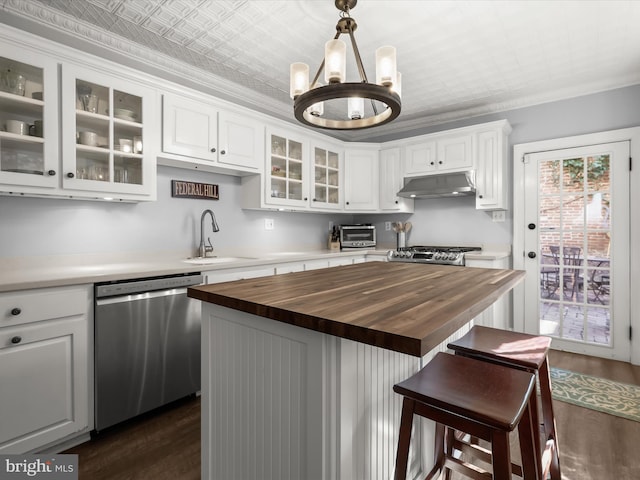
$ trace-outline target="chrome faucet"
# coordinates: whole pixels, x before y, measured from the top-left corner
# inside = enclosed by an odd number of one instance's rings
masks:
[[[207,239],[208,245],[205,245],[204,236],[204,231],[205,227],[204,220],[208,212],[211,215],[213,232],[218,232],[219,228],[214,214],[211,209],[207,209],[203,211],[201,218],[201,230],[199,250],[199,257],[206,257],[208,253],[213,253],[213,247],[208,236]]]

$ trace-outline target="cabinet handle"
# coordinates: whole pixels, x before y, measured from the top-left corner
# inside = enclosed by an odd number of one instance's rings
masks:
[[[216,148],[214,147],[215,148],[211,148],[211,152],[214,153],[216,152]]]
[[[74,178],[75,174],[74,176],[74,173],[70,172],[65,175],[69,178]]]
[[[225,150],[221,150],[220,154],[222,155],[226,154],[226,151]]]
[[[11,315],[16,316],[21,314],[21,309],[18,307],[16,307],[11,310]]]
[[[56,171],[54,170],[50,170],[47,172],[49,176],[54,176],[56,175]]]
[[[21,342],[22,341],[22,337],[18,336],[15,336],[11,338],[11,343],[13,344],[17,344]]]

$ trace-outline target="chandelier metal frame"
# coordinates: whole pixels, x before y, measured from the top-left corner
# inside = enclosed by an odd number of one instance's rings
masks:
[[[369,128],[386,124],[397,118],[401,110],[401,102],[400,95],[392,89],[392,85],[381,85],[369,82],[366,75],[355,38],[354,32],[357,28],[357,23],[350,15],[350,11],[357,4],[357,0],[335,0],[335,7],[341,11],[341,17],[336,26],[336,33],[334,41],[344,34],[349,35],[361,82],[336,82],[323,86],[318,86],[317,82],[325,67],[324,58],[310,86],[308,91],[294,97],[294,114],[296,119],[302,123],[314,127],[336,130],[348,130]],[[310,107],[320,102],[338,99],[348,99],[356,96],[372,102],[373,115],[368,117],[345,119],[325,118],[321,116],[314,115]],[[386,106],[380,113],[376,107],[375,101],[379,101]]]

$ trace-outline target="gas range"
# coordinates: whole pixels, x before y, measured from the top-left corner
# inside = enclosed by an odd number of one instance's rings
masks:
[[[395,262],[415,263],[436,264],[465,266],[465,252],[480,251],[481,247],[454,247],[432,246],[412,246],[394,250],[390,250],[387,255],[388,261]]]

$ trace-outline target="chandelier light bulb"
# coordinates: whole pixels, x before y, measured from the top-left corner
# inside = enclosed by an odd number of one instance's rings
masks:
[[[395,47],[389,46],[378,47],[376,51],[376,83],[385,86],[392,86],[396,79],[396,51]]]
[[[290,97],[293,99],[309,90],[309,68],[307,64],[303,63],[292,63],[290,66]]]
[[[350,97],[348,100],[348,118],[353,119],[351,120],[356,120],[360,119],[364,117],[364,99],[360,97]]]
[[[402,77],[401,72],[398,71],[396,75],[396,81],[393,83],[392,90],[398,94],[398,96],[402,97],[402,86],[401,79]]]
[[[325,43],[325,81],[330,84],[333,83],[341,83],[345,81],[346,69],[346,43],[341,40],[334,39]]]

